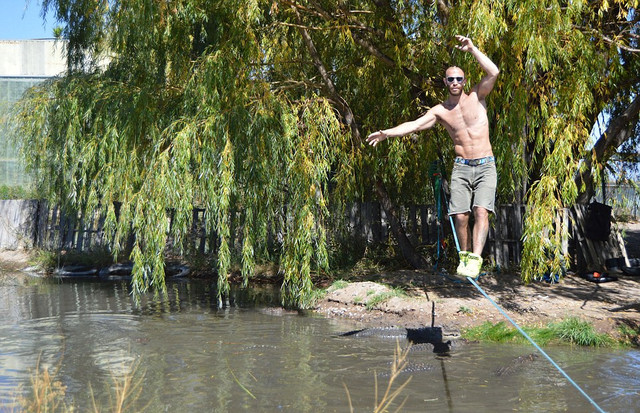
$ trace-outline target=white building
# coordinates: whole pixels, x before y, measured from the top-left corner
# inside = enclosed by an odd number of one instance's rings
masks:
[[[37,84],[48,78],[62,74],[66,70],[65,42],[53,39],[36,39],[34,40],[0,40],[0,115],[3,121],[12,103],[16,102],[28,88]],[[17,146],[11,140],[4,122],[0,122],[0,185],[14,186],[27,184],[29,181],[20,162]]]

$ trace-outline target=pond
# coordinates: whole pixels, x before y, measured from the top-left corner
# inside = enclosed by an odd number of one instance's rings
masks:
[[[225,308],[218,309],[213,283],[198,281],[170,282],[166,299],[143,297],[138,305],[133,302],[127,282],[35,280],[28,284],[0,285],[0,403],[2,412],[17,411],[16,397],[29,388],[31,375],[37,364],[57,373],[57,378],[66,388],[66,402],[79,411],[93,411],[93,403],[109,411],[115,396],[114,382],[129,376],[139,385],[137,397],[128,411],[169,412],[211,411],[216,412],[324,412],[373,411],[377,399],[384,395],[397,341],[380,337],[360,338],[341,334],[364,326],[345,320],[328,319],[310,312],[302,314],[280,310],[277,292],[266,288],[249,291],[234,288]],[[457,346],[446,357],[428,350],[408,352],[408,369],[396,378],[393,389],[411,379],[401,391],[393,407],[403,402],[402,412],[442,411],[447,412],[576,412],[595,411],[592,405],[542,356],[536,357],[530,345],[469,344]],[[640,407],[640,352],[633,350],[587,349],[572,347],[552,347],[544,349],[598,405],[608,412],[633,412]]]

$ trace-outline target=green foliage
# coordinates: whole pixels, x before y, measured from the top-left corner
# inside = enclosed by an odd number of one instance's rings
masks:
[[[344,280],[337,280],[329,287],[328,291],[333,291],[347,287],[349,284],[350,283]]]
[[[22,186],[13,186],[1,185],[0,188],[0,200],[23,199],[31,199],[38,198],[37,192],[34,189]]]
[[[375,308],[379,305],[385,302],[394,297],[404,298],[408,296],[405,291],[401,289],[397,288],[393,288],[392,290],[379,293],[375,293],[374,291],[368,292],[367,295],[365,306],[367,310],[371,310]]]
[[[523,327],[523,330],[538,344],[543,346],[552,343],[568,343],[582,346],[603,347],[614,346],[614,341],[609,335],[597,333],[592,326],[587,322],[571,317],[555,323],[552,323],[545,327]],[[528,343],[528,341],[516,328],[512,328],[504,322],[499,322],[495,324],[487,322],[479,326],[467,329],[464,333],[465,338],[504,343],[507,342]]]
[[[640,327],[636,326],[629,326],[624,324],[619,327],[620,335],[622,339],[622,343],[626,345],[632,345],[638,347],[640,346]]]
[[[261,55],[259,13],[256,2],[231,1],[215,4],[182,1],[171,10],[153,2],[119,2],[94,10],[96,21],[105,21],[119,30],[100,34],[100,41],[107,41],[112,58],[105,70],[75,72],[33,90],[18,108],[19,134],[24,136],[28,165],[47,192],[49,198],[69,209],[84,211],[101,209],[105,215],[105,233],[111,240],[116,258],[132,231],[136,236],[130,258],[134,261],[133,290],[136,295],[152,288],[164,290],[164,255],[169,237],[179,251],[189,230],[194,205],[206,208],[206,229],[219,235],[216,257],[220,297],[229,291],[228,279],[238,234],[241,239],[241,267],[245,281],[252,273],[257,255],[266,251],[267,228],[284,235],[279,266],[284,273],[283,300],[288,304],[304,301],[311,292],[310,274],[314,269],[327,267],[326,236],[322,223],[327,217],[326,194],[329,169],[334,159],[330,146],[341,140],[340,127],[328,101],[312,93],[294,101],[270,91],[265,74],[254,65]],[[82,50],[97,61],[97,38],[75,39],[74,20],[69,16],[65,32],[71,44],[69,58],[79,65],[72,53]],[[44,2],[54,8],[59,18],[68,18],[60,9],[83,7],[75,2]]]
[[[47,273],[49,273],[59,266],[60,262],[60,254],[52,251],[44,250],[39,249],[33,254],[31,258],[31,263],[36,266],[37,266]]]
[[[575,317],[571,317],[551,326],[556,335],[564,341],[574,344],[582,346],[604,347],[612,345],[613,341],[610,337],[604,334],[600,334],[596,332],[592,325]]]
[[[510,328],[503,322],[499,322],[495,324],[490,322],[486,322],[479,326],[467,329],[464,333],[465,337],[470,339],[477,340],[499,342],[507,342],[512,341],[517,338],[518,334],[517,330]]]
[[[105,233],[117,258],[133,233],[134,294],[153,288],[164,291],[163,257],[169,247],[184,251],[194,207],[204,207],[206,231],[215,235],[207,248],[217,271],[220,299],[228,290],[231,264],[238,262],[246,284],[258,259],[267,258],[278,262],[284,278],[281,294],[286,305],[300,305],[311,297],[311,274],[328,267],[330,258],[348,264],[348,260],[328,250],[327,240],[332,218],[328,209],[339,211],[350,201],[375,199],[374,184],[381,182],[397,205],[434,201],[428,166],[438,158],[449,168],[454,155],[448,134],[442,128],[394,140],[371,149],[361,141],[371,131],[414,118],[445,98],[441,75],[451,63],[463,67],[472,84],[483,76],[474,58],[453,48],[455,34],[467,34],[502,70],[488,103],[492,141],[498,161],[500,201],[527,201],[522,273],[525,280],[560,266],[564,258],[560,251],[570,222],[558,218],[582,190],[574,179],[581,167],[592,167],[597,179],[605,161],[585,149],[591,129],[603,108],[619,114],[637,92],[638,60],[624,43],[637,24],[636,1],[546,3],[530,0],[438,2],[349,2],[285,2],[266,0],[182,0],[155,2],[144,0],[44,0],[42,9],[61,23],[61,36],[68,40],[68,74],[32,89],[14,113],[28,165],[49,199],[72,211],[101,210],[105,217]],[[594,159],[589,165],[581,161],[586,155]]]
[[[460,306],[458,310],[458,313],[467,314],[472,314],[473,312],[474,311],[470,308],[465,306]]]
[[[307,300],[299,306],[302,309],[310,309],[315,308],[318,302],[320,302],[327,295],[328,291],[324,289],[314,288],[308,296]]]

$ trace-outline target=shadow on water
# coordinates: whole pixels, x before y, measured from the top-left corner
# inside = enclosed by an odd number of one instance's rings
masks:
[[[225,308],[218,308],[214,284],[197,281],[170,282],[166,298],[143,297],[138,306],[134,305],[127,282],[41,281],[28,285],[0,286],[0,405],[0,411],[12,411],[11,402],[21,386],[28,385],[29,374],[41,354],[43,366],[60,366],[59,377],[77,411],[91,410],[87,387],[92,386],[99,404],[107,405],[112,376],[128,375],[134,362],[140,365],[144,389],[132,411],[149,404],[147,411],[283,412],[347,412],[351,403],[355,411],[371,411],[375,403],[375,382],[383,383],[390,367],[398,339],[404,347],[410,343],[406,337],[342,336],[347,332],[366,328],[351,321],[328,319],[313,314],[285,311],[279,307],[278,289],[233,289]],[[415,343],[408,355],[406,377],[413,377],[398,400],[406,400],[402,411],[485,412],[516,411],[591,411],[590,405],[543,359],[529,356],[534,350],[527,346],[469,344],[453,347],[446,357],[434,350],[433,346]],[[632,351],[612,351],[572,348],[545,349],[607,412],[632,411],[640,402],[640,353]]]

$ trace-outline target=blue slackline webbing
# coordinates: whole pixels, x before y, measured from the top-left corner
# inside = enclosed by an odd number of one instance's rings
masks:
[[[455,227],[452,216],[450,215],[449,214],[449,219],[452,229],[452,231],[454,235],[454,239],[457,251],[460,252],[460,247],[458,239],[456,233]]]
[[[476,282],[473,278],[467,276],[467,278],[481,294],[487,298],[511,324],[513,324],[516,328],[544,357],[548,359],[553,366],[580,392],[599,412],[605,413],[605,411],[593,401],[572,378],[545,352],[542,349],[515,321],[511,319],[497,303],[492,299],[486,293]],[[460,252],[460,247],[452,216],[449,214],[449,218],[457,251]],[[443,193],[446,203],[446,195],[443,188]],[[438,201],[440,201],[440,197],[438,197]]]

